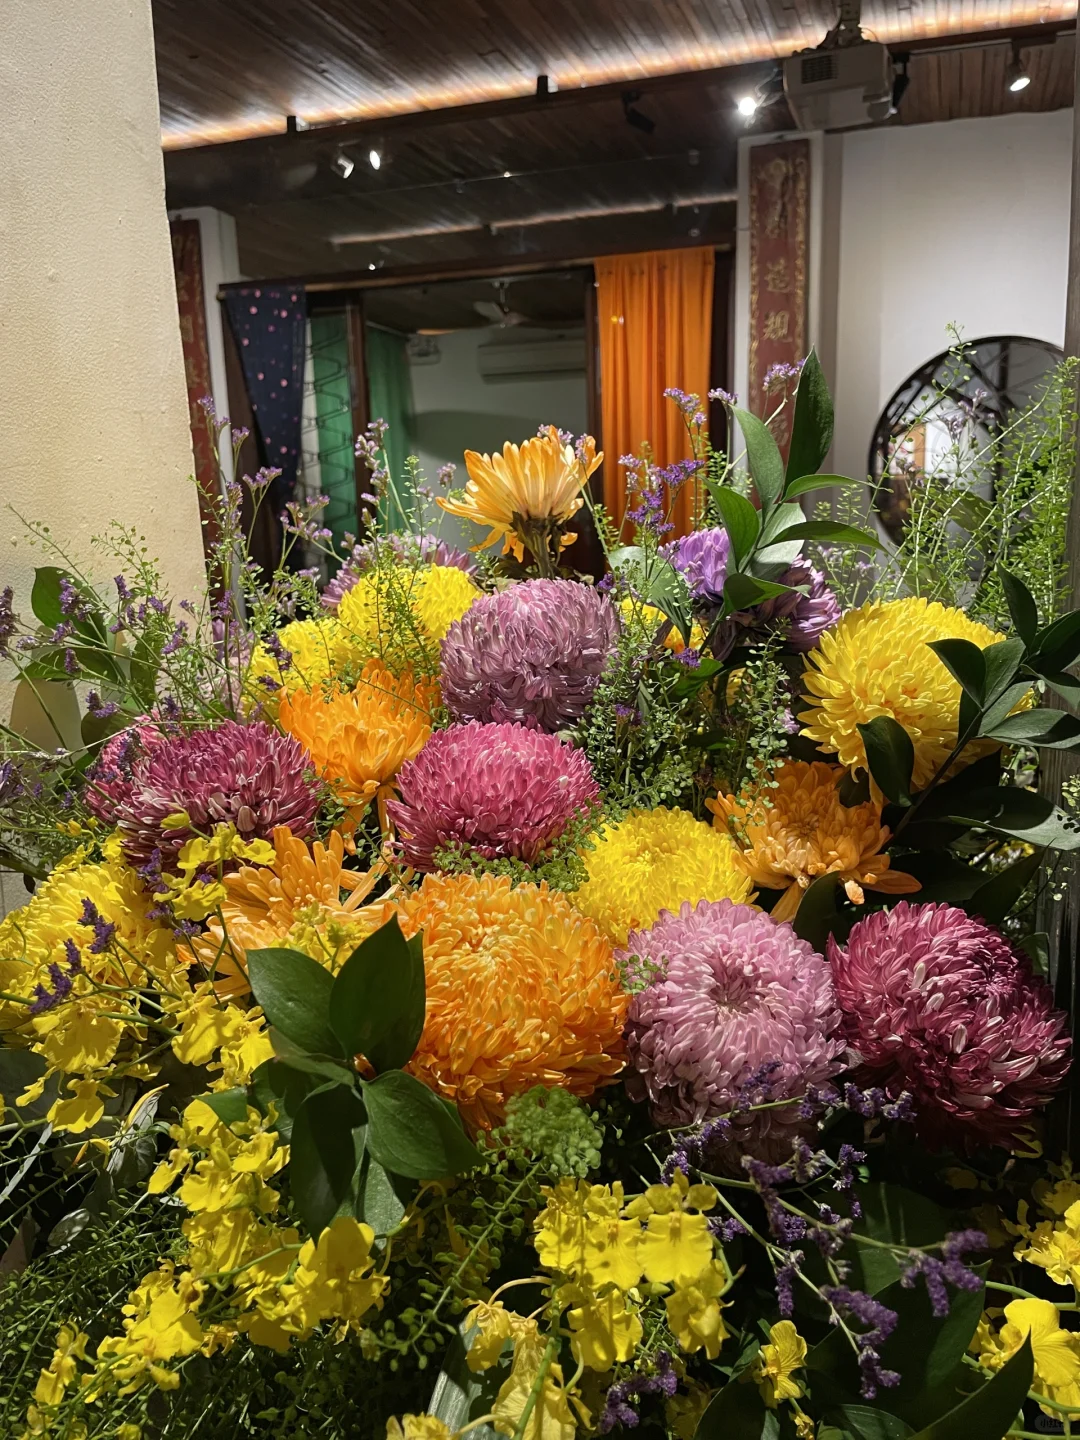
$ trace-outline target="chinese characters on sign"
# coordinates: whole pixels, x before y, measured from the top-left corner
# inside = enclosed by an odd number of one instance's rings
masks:
[[[808,236],[809,141],[800,139],[752,147],[750,153],[749,206],[750,258],[750,330],[747,407],[758,416],[770,415],[794,390],[795,368],[805,356],[807,319],[806,275]],[[790,405],[777,415],[772,428],[784,451],[790,436]],[[765,378],[776,375],[780,366],[780,380],[772,380],[766,392]]]

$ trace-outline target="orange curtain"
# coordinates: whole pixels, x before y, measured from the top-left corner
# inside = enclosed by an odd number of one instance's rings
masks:
[[[657,464],[667,466],[692,454],[683,418],[676,406],[662,394],[672,386],[704,397],[708,391],[714,268],[714,249],[703,247],[609,257],[595,261],[598,293],[605,506],[615,522],[621,527],[627,504],[624,472],[618,461],[621,456],[636,453],[647,441]],[[688,485],[679,493],[672,516],[676,534],[685,534],[692,527],[694,488]]]

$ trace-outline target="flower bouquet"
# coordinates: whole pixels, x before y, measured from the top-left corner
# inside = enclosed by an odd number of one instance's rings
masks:
[[[18,671],[21,731],[7,730],[0,780],[0,858],[33,892],[0,926],[0,1313],[4,1313],[3,1434],[58,1437],[283,1436],[569,1440],[630,1431],[689,1440],[991,1440],[1080,1423],[1080,1195],[1050,1109],[1071,1064],[1067,1018],[1049,985],[1039,919],[1059,854],[1080,848],[1071,808],[1039,793],[1041,756],[1080,745],[1077,700],[1080,614],[1064,610],[1061,554],[1033,563],[1023,495],[1048,482],[1047,408],[1020,419],[1041,440],[1000,467],[1009,523],[976,517],[997,548],[976,554],[958,506],[929,546],[924,515],[890,552],[843,508],[855,482],[818,473],[832,439],[831,403],[813,354],[788,401],[786,457],[765,421],[726,400],[746,454],[714,448],[697,397],[670,392],[685,415],[694,458],[671,468],[626,456],[634,540],[624,544],[589,494],[596,444],[549,429],[492,457],[468,453],[465,490],[434,495],[417,471],[390,476],[378,422],[357,443],[372,473],[365,537],[333,556],[318,497],[286,507],[282,562],[267,576],[249,554],[250,523],[277,480],[272,470],[222,485],[206,596],[171,600],[133,531],[113,528],[87,566],[28,526],[42,553],[26,624],[0,604],[0,647]],[[604,554],[601,574],[571,570],[569,546],[586,521]],[[472,552],[433,531],[440,512],[489,529]],[[693,486],[697,529],[674,538],[666,515],[679,487]],[[942,513],[930,476],[912,502]],[[400,534],[380,528],[383,509],[410,519]],[[230,444],[229,422],[208,415],[215,444]],[[979,499],[954,472],[951,494]]]

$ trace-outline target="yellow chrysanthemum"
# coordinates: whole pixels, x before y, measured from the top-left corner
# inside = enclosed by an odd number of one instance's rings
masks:
[[[455,566],[426,565],[413,568],[401,566],[366,573],[343,595],[337,613],[342,632],[351,646],[390,658],[396,649],[410,655],[419,645],[437,645],[454,621],[460,619],[482,592],[464,572]]]
[[[246,954],[248,949],[281,946],[299,949],[335,970],[368,931],[355,928],[356,913],[383,873],[379,866],[367,872],[344,869],[344,843],[340,834],[332,831],[325,845],[317,840],[310,845],[292,835],[286,826],[274,830],[274,859],[268,866],[247,866],[222,878],[227,897],[220,908],[225,928],[217,918],[192,944],[207,970],[213,969],[217,994],[228,997],[247,993]]]
[[[583,853],[589,879],[574,895],[574,902],[615,944],[624,945],[630,931],[649,927],[663,909],[677,911],[683,901],[730,899],[738,903],[751,898],[751,883],[732,838],[683,810],[660,807],[650,811],[631,811],[619,824],[606,827],[596,840],[594,849]]]
[[[435,683],[414,677],[409,670],[397,677],[378,659],[364,665],[359,683],[349,692],[329,686],[316,691],[300,691],[280,698],[279,723],[309,751],[315,768],[350,810],[355,821],[372,800],[377,800],[385,829],[384,801],[394,792],[394,782],[401,765],[419,752],[432,732],[432,713],[440,699]]]
[[[638,625],[650,640],[667,621],[668,617],[658,608],[652,605],[637,601],[628,596],[619,600],[618,607],[625,623]],[[671,625],[663,641],[665,648],[676,654],[682,653],[687,645],[677,627]],[[705,643],[705,632],[700,624],[694,620],[691,628],[690,647],[699,650]]]
[[[956,743],[961,688],[927,642],[957,637],[984,648],[1005,638],[955,609],[921,598],[910,597],[886,602],[870,602],[845,614],[807,657],[804,683],[811,696],[811,708],[799,716],[806,726],[801,732],[850,768],[867,769],[866,754],[857,726],[881,716],[891,716],[905,729],[914,746],[913,786],[918,789],[925,787],[945,762]],[[959,763],[967,763],[997,748],[994,741],[981,741],[967,747]]]
[[[514,552],[519,561],[524,559],[525,528],[530,525],[560,525],[578,512],[584,502],[580,492],[603,459],[591,437],[583,437],[580,459],[571,445],[562,445],[556,427],[549,427],[543,435],[528,440],[520,446],[507,442],[500,453],[489,455],[466,450],[465,461],[469,476],[463,495],[437,499],[441,508],[454,515],[491,528],[487,538],[474,549],[483,549],[502,539],[504,553]],[[568,533],[560,536],[560,546],[570,545],[577,536]]]
[[[873,801],[848,808],[841,803],[837,787],[845,772],[841,766],[787,760],[772,774],[773,788],[756,790],[752,798],[744,802],[731,794],[706,802],[717,818],[715,823],[730,832],[740,848],[739,861],[755,886],[786,892],[770,912],[779,922],[794,918],[804,890],[820,875],[838,873],[849,899],[858,905],[864,901],[863,887],[894,894],[910,894],[921,888],[913,877],[890,869],[890,857],[882,852],[890,831],[881,825],[881,807]]]
[[[39,984],[51,993],[55,988],[53,965],[69,978],[70,959],[64,943],[71,941],[79,948],[82,973],[73,977],[72,1000],[76,1004],[85,990],[87,1003],[96,1004],[101,992],[90,994],[95,985],[129,986],[146,982],[147,974],[168,977],[180,969],[171,932],[147,917],[153,903],[133,870],[116,860],[54,870],[26,905],[10,913],[0,924],[0,991],[29,998]],[[31,1022],[24,1005],[0,1000],[0,1030],[31,1027],[39,1034],[44,1053],[60,1040],[47,1040],[67,1006],[47,1010]],[[113,947],[95,955],[90,949],[95,937],[94,927],[84,923],[85,901],[89,901],[106,925],[115,925],[115,943],[124,952],[125,977]],[[79,1069],[83,1066],[64,1066],[59,1055],[49,1060],[63,1068]]]
[[[577,911],[563,895],[542,885],[524,884],[513,887],[508,877],[428,874],[419,888],[393,904],[369,906],[363,913],[372,929],[396,912],[406,938],[423,931],[427,1010],[423,1034],[409,1069],[439,1093],[455,1101],[470,1125],[487,1128],[503,1119],[506,1100],[539,1084],[586,1097],[623,1067],[622,1031],[629,1000],[620,985],[611,947],[591,921]]]
[[[246,684],[248,697],[266,707],[274,704],[274,693],[263,681],[267,679],[288,692],[316,687],[340,674],[350,660],[357,660],[356,647],[340,624],[330,617],[293,621],[277,631],[277,639],[290,658],[284,667],[262,641],[254,647],[247,673]],[[368,658],[366,652],[360,659]]]

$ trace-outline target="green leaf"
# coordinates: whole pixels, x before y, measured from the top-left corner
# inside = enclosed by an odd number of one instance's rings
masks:
[[[728,576],[725,581],[723,594],[725,614],[748,609],[764,600],[789,592],[791,588],[741,573],[735,573]]]
[[[988,645],[982,652],[985,668],[985,697],[987,702],[993,702],[1006,692],[1013,683],[1024,657],[1024,644],[1020,639],[1013,637]]]
[[[387,1236],[396,1229],[406,1209],[406,1204],[395,1187],[394,1178],[365,1151],[358,1184],[359,1216],[380,1236]],[[406,1182],[398,1180],[398,1187],[405,1188]],[[415,1184],[409,1187],[415,1192]]]
[[[777,505],[770,513],[762,531],[761,542],[763,548],[768,548],[786,538],[786,532],[804,521],[804,515],[801,507],[798,503],[785,501]]]
[[[479,1153],[466,1135],[459,1118],[451,1115],[434,1093],[414,1077],[401,1070],[390,1070],[362,1086],[369,1122],[368,1147],[373,1158],[391,1172],[414,1179],[432,1180],[467,1172],[480,1162]]]
[[[954,638],[928,642],[928,646],[938,657],[966,693],[981,707],[985,703],[987,688],[987,673],[983,650],[970,641]]]
[[[1033,792],[1013,787],[1001,786],[993,789],[977,790],[966,796],[958,796],[951,818],[967,825],[976,825],[1009,835],[1037,847],[1046,847],[1066,851],[1080,849],[1080,828],[1046,798]]]
[[[785,529],[782,536],[783,540],[813,540],[830,544],[865,546],[875,549],[884,548],[876,535],[853,526],[830,520],[805,520]]]
[[[209,1107],[222,1122],[228,1126],[245,1121],[247,1117],[248,1100],[247,1091],[241,1087],[234,1087],[225,1091],[204,1093],[195,1098]]]
[[[152,709],[156,700],[156,688],[158,672],[160,667],[160,647],[164,642],[164,637],[160,638],[156,645],[152,645],[145,634],[140,634],[137,639],[133,648],[130,663],[130,677],[132,693],[146,711]]]
[[[60,582],[62,578],[73,579],[68,573],[53,566],[44,566],[35,568],[35,576],[31,593],[31,608],[38,621],[51,630],[55,628],[64,618],[60,603]]]
[[[858,1187],[862,1215],[855,1225],[855,1232],[889,1244],[913,1249],[935,1244],[954,1226],[949,1213],[924,1195],[902,1186],[883,1182],[869,1182]],[[854,1243],[849,1248],[853,1266],[851,1286],[875,1295],[900,1279],[900,1268],[890,1250]]]
[[[818,876],[803,893],[792,926],[797,936],[812,945],[815,950],[824,955],[828,938],[834,929],[838,917],[837,904],[837,888],[839,877],[835,872]]]
[[[267,948],[248,951],[248,974],[254,996],[266,1015],[267,1022],[302,1050],[323,1055],[345,1055],[329,1023],[330,999],[334,982],[333,976],[313,959],[299,951],[282,948]]]
[[[980,724],[979,733],[984,736],[993,731],[1028,693],[1032,686],[1026,681],[1019,681],[1008,686],[984,711]]]
[[[23,1091],[39,1080],[48,1068],[45,1058],[33,1051],[22,1049],[0,1048],[0,1096],[18,1117],[24,1121],[39,1119],[49,1110],[59,1095],[60,1075],[55,1073],[47,1079],[41,1098],[15,1109],[15,1102]]]
[[[289,1171],[291,1195],[307,1230],[315,1238],[339,1214],[359,1215],[358,1184],[365,1141],[365,1107],[355,1090],[341,1086],[331,1086],[310,1093],[297,1110],[292,1127]]]
[[[729,486],[717,485],[710,490],[723,525],[729,536],[735,564],[741,566],[751,552],[759,534],[761,519],[760,513],[751,501]]]
[[[819,469],[832,443],[834,422],[832,400],[815,350],[811,349],[803,363],[795,396],[791,438],[786,473],[788,483],[813,474]]]
[[[761,419],[738,407],[733,407],[732,413],[742,429],[746,450],[747,466],[764,510],[770,508],[781,498],[784,482],[784,466],[782,457],[774,437],[768,427]]]
[[[908,1440],[914,1433],[909,1425],[898,1417],[884,1411],[861,1405],[841,1405],[832,1413],[852,1440]]]
[[[684,641],[688,644],[692,627],[691,597],[686,581],[669,561],[661,557],[653,557],[644,590],[644,600],[660,609],[679,631]]]
[[[1030,1337],[1025,1337],[1023,1344],[1001,1370],[987,1383],[957,1406],[919,1431],[913,1440],[1001,1440],[1005,1430],[1010,1428],[1025,1399],[1033,1377],[1033,1366]]]
[[[1073,706],[1080,706],[1080,679],[1064,672],[1044,672],[1041,676],[1048,686]]]
[[[861,487],[862,482],[845,476],[808,474],[786,486],[784,493],[785,500],[791,500],[817,490],[829,488],[846,488]]]
[[[1056,710],[1037,708],[1008,715],[998,722],[992,730],[987,729],[982,732],[989,738],[1009,744],[1031,744],[1045,748],[1071,749],[1080,744],[1080,721],[1075,716]]]
[[[295,1043],[274,1027],[270,1027],[267,1032],[277,1058],[294,1070],[317,1077],[321,1080],[339,1084],[351,1084],[355,1074],[351,1061],[332,1058],[323,1054],[313,1054]]]
[[[303,1102],[314,1089],[321,1088],[319,1078],[307,1072],[295,1069],[279,1059],[273,1058],[264,1062],[253,1072],[250,1086],[252,1098],[264,1116],[269,1116],[273,1108],[275,1127],[283,1142],[289,1143],[295,1116]]]
[[[1025,646],[1031,646],[1038,629],[1038,609],[1034,599],[1024,583],[1000,564],[997,569],[1014,628]]]
[[[1070,612],[1038,632],[1029,648],[1028,664],[1040,673],[1066,671],[1080,656],[1080,610]]]
[[[912,741],[901,725],[892,716],[882,715],[857,726],[863,741],[871,777],[888,800],[897,805],[908,806],[911,802],[911,780],[914,763],[914,749]]]
[[[423,1030],[425,1015],[425,981],[421,935],[408,942],[403,937],[397,917],[393,917],[360,944],[344,963],[332,986],[330,1001],[330,1025],[347,1055],[363,1055],[377,1072],[404,1067],[412,1057]]]
[[[732,1381],[716,1394],[703,1412],[693,1440],[763,1440],[768,1412],[755,1385],[742,1381]]]
[[[1020,900],[1042,863],[1044,852],[1037,848],[1003,871],[989,877],[960,907],[970,914],[981,917],[990,924],[1000,925]]]

